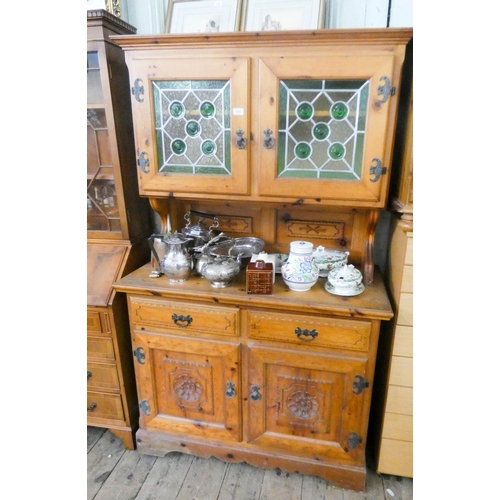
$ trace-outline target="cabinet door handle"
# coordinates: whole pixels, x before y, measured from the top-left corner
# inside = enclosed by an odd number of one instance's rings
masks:
[[[309,341],[307,342],[314,340],[319,335],[316,329],[311,330],[305,329],[304,330],[299,327],[297,327],[295,331],[295,333],[299,339],[303,340],[304,341]]]
[[[235,386],[234,383],[230,382],[227,382],[227,389],[225,393],[225,395],[229,398],[234,398],[236,394],[235,390]]]
[[[261,400],[262,397],[260,393],[259,394],[260,387],[256,385],[252,385],[251,387],[252,391],[250,395],[250,397],[253,401],[257,401]]]
[[[263,144],[266,149],[271,149],[275,146],[276,140],[270,136],[274,133],[268,127],[268,129],[264,130],[265,139]]]
[[[236,147],[239,149],[245,149],[247,144],[247,140],[243,138],[244,132],[243,130],[239,129],[236,132],[237,139],[236,140]]]
[[[172,319],[177,326],[185,328],[190,325],[193,319],[190,315],[185,316],[181,315],[174,314],[172,315]]]
[[[87,408],[87,412],[93,412],[94,409],[97,408],[97,404],[98,403],[92,402],[90,406]]]
[[[92,372],[88,371],[87,372],[87,380],[92,377]]]

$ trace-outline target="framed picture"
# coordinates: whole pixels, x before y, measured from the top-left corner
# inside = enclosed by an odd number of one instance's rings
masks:
[[[245,0],[241,25],[241,30],[246,31],[268,31],[319,29],[323,27],[324,17],[324,0],[282,0],[278,1],[260,0]]]
[[[242,0],[169,0],[166,21],[166,33],[182,34],[187,33],[228,32],[239,30]]]

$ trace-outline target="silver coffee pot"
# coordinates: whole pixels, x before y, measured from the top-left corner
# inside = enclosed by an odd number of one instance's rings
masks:
[[[165,235],[153,234],[148,240],[152,253],[160,268],[160,272],[166,276],[170,282],[182,282],[188,279],[193,268],[193,260],[188,251],[187,245],[192,241],[192,238],[188,238],[180,233],[176,232]],[[160,239],[166,246],[166,251],[163,257],[160,259],[154,245],[155,239]]]

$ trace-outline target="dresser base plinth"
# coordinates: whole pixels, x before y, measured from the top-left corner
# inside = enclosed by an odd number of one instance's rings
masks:
[[[303,457],[296,457],[241,447],[231,446],[208,442],[197,441],[183,436],[176,436],[139,429],[136,434],[137,450],[144,454],[162,457],[171,452],[180,452],[205,458],[214,457],[222,461],[233,463],[244,462],[263,469],[272,469],[276,468],[289,473],[298,473],[322,477],[335,487],[364,492],[366,480],[366,469],[363,465],[358,467],[335,463],[323,463]]]

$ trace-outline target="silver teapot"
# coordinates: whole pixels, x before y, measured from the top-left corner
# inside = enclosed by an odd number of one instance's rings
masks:
[[[218,217],[207,214],[191,210],[184,215],[184,218],[187,222],[186,226],[180,230],[184,236],[192,239],[188,245],[188,248],[191,253],[207,243],[213,238],[213,232],[212,230],[219,226],[219,222]],[[213,224],[207,229],[204,224],[205,218],[213,218]],[[197,215],[198,217],[202,217],[195,225],[191,225],[191,215]]]
[[[223,288],[229,286],[239,273],[241,268],[241,253],[236,258],[231,256],[216,256],[210,255],[205,263],[201,266],[201,276],[210,281],[212,287],[217,288]]]
[[[182,282],[188,279],[193,268],[193,260],[188,251],[187,246],[192,240],[177,232],[165,235],[153,234],[148,240],[152,252],[160,268],[160,272],[166,276],[170,282]],[[159,239],[166,244],[166,251],[163,257],[160,259],[154,245],[155,239]]]

